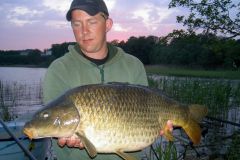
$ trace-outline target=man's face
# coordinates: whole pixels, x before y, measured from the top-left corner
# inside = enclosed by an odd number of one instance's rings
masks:
[[[96,54],[106,49],[106,32],[110,30],[112,25],[112,21],[109,19],[105,19],[101,14],[103,13],[99,13],[94,16],[91,16],[84,11],[80,10],[73,10],[72,13],[72,18],[71,23],[75,38],[77,42],[80,46],[82,51],[87,54],[91,57],[91,54]]]

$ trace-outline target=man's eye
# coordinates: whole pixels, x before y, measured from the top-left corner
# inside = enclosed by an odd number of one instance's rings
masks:
[[[72,26],[74,27],[78,27],[81,26],[81,23],[77,22],[72,22]]]
[[[90,23],[88,24],[92,25],[97,23],[97,21],[96,20],[92,20],[88,22]]]

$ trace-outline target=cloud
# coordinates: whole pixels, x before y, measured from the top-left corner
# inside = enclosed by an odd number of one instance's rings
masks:
[[[3,6],[0,6],[0,11],[3,11]]]
[[[114,31],[123,32],[128,32],[128,31],[132,29],[130,27],[126,28],[122,27],[122,25],[118,23],[114,23],[113,28]]]
[[[105,0],[105,2],[109,11],[111,11],[115,6],[117,0]]]
[[[22,27],[27,24],[33,24],[34,22],[35,21],[23,20],[15,18],[12,19],[10,19],[10,22],[14,24],[19,27]]]
[[[49,9],[52,10],[59,12],[61,12],[61,14],[66,13],[70,6],[72,0],[43,0],[43,5]]]
[[[43,5],[49,9],[52,10],[59,12],[61,12],[62,15],[64,13],[65,14],[68,10],[71,4],[72,0],[43,0]],[[114,8],[116,1],[117,0],[105,0],[105,2],[109,10],[112,10]]]
[[[57,29],[69,28],[68,22],[67,21],[63,21],[53,20],[51,21],[47,21],[45,25],[49,27],[51,27]]]
[[[26,7],[15,7],[12,11],[14,14],[19,15],[25,15],[30,13],[31,11]],[[34,14],[35,13],[37,13],[36,10],[32,13]]]
[[[17,6],[19,7],[14,7],[14,8],[10,10],[10,12],[9,16],[12,17],[17,17],[22,16],[29,17],[33,17],[37,15],[40,15],[44,12],[36,10],[27,8],[28,7],[22,6]]]
[[[29,7],[23,6],[16,6],[18,7],[14,7],[10,9],[9,10],[9,14],[5,17],[9,20],[8,21],[16,25],[17,26],[21,27],[27,24],[32,24],[38,21],[34,19],[36,16],[39,16],[43,14],[43,12],[41,11],[36,10],[32,9],[27,8]]]
[[[137,9],[134,12],[133,10],[133,14],[132,18],[141,20],[145,27],[152,30],[156,30],[163,20],[169,17],[174,11],[169,9],[165,7],[158,7],[151,3],[152,4],[147,4],[143,5],[142,3],[142,7]]]

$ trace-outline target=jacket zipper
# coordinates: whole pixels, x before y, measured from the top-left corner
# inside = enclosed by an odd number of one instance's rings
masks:
[[[101,84],[104,84],[105,81],[104,76],[104,65],[99,66],[94,63],[91,64],[96,67],[98,68],[96,69],[99,69],[101,80]]]

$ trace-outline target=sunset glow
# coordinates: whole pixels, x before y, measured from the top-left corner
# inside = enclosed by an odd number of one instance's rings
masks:
[[[14,0],[11,1],[5,0],[0,1],[0,12],[2,13],[0,16],[0,36],[1,34],[0,43],[0,50],[9,50],[32,49],[36,48],[43,50],[51,47],[52,44],[75,41],[71,29],[70,23],[66,21],[65,15],[71,3],[71,0],[30,0],[20,0],[22,1]],[[134,37],[151,35],[160,36],[164,36],[171,32],[174,29],[184,28],[181,25],[176,23],[176,15],[183,14],[182,11],[175,9],[168,9],[169,0],[130,0],[105,0],[106,3],[109,9],[110,16],[113,20],[114,24],[112,29],[108,34],[108,42],[115,39],[122,40],[126,40],[133,35]]]

